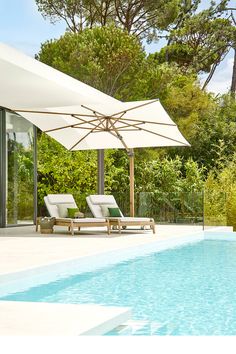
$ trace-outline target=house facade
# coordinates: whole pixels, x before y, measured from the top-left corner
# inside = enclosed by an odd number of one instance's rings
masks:
[[[36,140],[36,128],[28,121],[15,113],[0,107],[0,228],[6,227],[33,224],[35,220],[37,207],[37,185]]]

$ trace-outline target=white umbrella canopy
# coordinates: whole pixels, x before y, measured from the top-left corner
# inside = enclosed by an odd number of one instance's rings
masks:
[[[59,142],[69,150],[105,149],[114,148],[124,148],[127,150],[138,147],[190,146],[178,129],[177,125],[173,122],[158,100],[151,100],[149,101],[123,102],[117,102],[95,105],[95,104],[65,107],[59,107],[49,108],[45,111],[36,111],[30,112],[15,110],[53,138]]]
[[[22,115],[43,131],[59,142],[69,150],[105,149],[112,148],[125,148],[129,154],[130,162],[130,215],[134,217],[134,161],[133,148],[138,147],[190,146],[189,144],[180,132],[177,126],[171,119],[158,100],[152,100],[150,101],[122,102],[115,102],[105,105],[101,104],[97,105],[93,104],[67,107],[58,107],[50,108],[44,111],[26,111],[16,110]]]

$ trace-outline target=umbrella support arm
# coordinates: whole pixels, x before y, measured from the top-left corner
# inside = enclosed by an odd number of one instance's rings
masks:
[[[130,171],[130,216],[133,217],[134,215],[134,153],[133,149],[129,149],[128,152],[129,159]]]

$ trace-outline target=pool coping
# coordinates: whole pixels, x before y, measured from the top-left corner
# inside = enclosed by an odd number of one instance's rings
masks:
[[[209,240],[213,239],[224,240],[236,240],[236,232],[228,231],[224,231],[223,226],[221,232],[219,228],[203,231],[199,231],[193,232],[187,235],[179,236],[174,236],[168,239],[154,240],[151,242],[145,244],[131,245],[119,249],[107,250],[94,254],[81,256],[64,260],[51,262],[44,265],[35,266],[14,272],[0,274],[0,283],[4,283],[4,285],[0,285],[0,296],[2,297],[3,292],[6,292],[6,286],[10,286],[22,280],[25,282],[25,286],[16,288],[20,291],[35,285],[44,280],[45,283],[75,274],[80,274],[86,272],[91,272],[99,268],[103,268],[129,259],[133,259],[138,257],[143,256],[156,252],[160,252],[170,248],[182,246],[182,245],[207,239]],[[75,268],[79,266],[79,269]],[[45,271],[47,274],[45,277]],[[12,290],[13,292],[18,290]]]
[[[33,336],[70,336],[93,335],[102,335],[130,319],[131,315],[131,309],[123,307],[112,307],[89,304],[84,305],[76,304],[44,303],[9,301],[0,301],[0,311],[1,315],[0,322],[0,336],[22,335]]]
[[[178,235],[166,240],[155,240],[146,244],[133,245],[120,249],[108,250],[95,254],[82,256],[66,260],[49,263],[44,265],[36,266],[15,272],[12,272],[0,275],[0,296],[1,297],[13,292],[25,290],[40,283],[46,283],[57,280],[57,279],[87,272],[91,272],[99,268],[103,268],[124,261],[147,255],[156,252],[160,252],[175,247],[179,247],[185,244],[200,241],[204,239],[204,233],[198,231],[191,234],[180,236]],[[23,285],[19,285],[20,280],[23,280]]]

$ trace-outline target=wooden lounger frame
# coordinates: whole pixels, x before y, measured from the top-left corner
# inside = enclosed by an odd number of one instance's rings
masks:
[[[122,227],[131,226],[142,226],[140,227],[150,226],[150,228],[153,232],[154,235],[155,233],[155,223],[153,218],[150,218],[150,221],[146,220],[145,221],[137,220],[123,220],[119,218],[115,219],[113,219],[109,218],[109,222],[110,226],[117,226],[120,234],[121,232]]]
[[[99,219],[96,220],[96,222],[83,221],[83,219],[78,219],[81,221],[79,221],[75,219],[67,219],[69,220],[63,219],[57,219],[56,217],[54,226],[64,226],[68,227],[68,231],[70,231],[72,236],[74,236],[74,228],[77,227],[78,227],[78,231],[80,231],[81,227],[97,227],[106,226],[108,235],[110,235],[110,223],[108,219],[105,220],[107,221],[99,221]],[[39,216],[36,220],[36,232],[38,231],[38,227],[40,224],[40,218]]]

